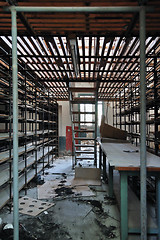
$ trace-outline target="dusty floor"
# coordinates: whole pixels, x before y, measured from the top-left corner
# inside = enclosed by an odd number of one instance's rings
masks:
[[[43,201],[54,203],[56,204],[46,211],[41,213],[36,217],[20,214],[19,218],[20,222],[20,240],[65,240],[69,239],[76,240],[100,240],[111,239],[120,240],[120,226],[118,206],[116,200],[108,197],[108,185],[102,182],[102,186],[92,186],[91,188],[94,192],[96,196],[92,197],[73,197],[73,194],[68,192],[64,192],[51,199],[46,199]],[[74,177],[74,170],[72,170],[72,162],[71,157],[62,157],[53,162],[50,166],[50,168],[46,168],[44,175],[41,175],[41,178],[44,182],[57,179],[64,180]],[[4,223],[13,223],[13,213],[9,211],[9,209],[6,205],[0,212],[0,216]],[[38,195],[37,190],[37,185],[33,180],[28,186],[27,196],[37,199]],[[6,240],[13,239],[11,232],[7,233],[8,237],[1,232],[0,240]],[[141,239],[139,236],[130,236],[129,240]],[[25,195],[24,191],[21,191],[20,195],[23,196]]]

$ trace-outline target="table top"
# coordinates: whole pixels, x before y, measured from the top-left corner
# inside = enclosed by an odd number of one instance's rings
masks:
[[[112,142],[114,141],[111,142],[101,143],[101,146],[102,150],[105,154],[110,165],[111,166],[115,167],[115,169],[122,170],[133,170],[137,168],[140,168],[140,148],[133,145],[134,144],[128,143],[122,143]],[[157,156],[151,153],[147,152],[147,170],[154,171],[160,171],[160,157]]]

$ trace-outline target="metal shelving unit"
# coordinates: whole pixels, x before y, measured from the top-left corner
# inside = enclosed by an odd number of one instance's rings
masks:
[[[56,99],[50,91],[43,86],[39,86],[33,81],[28,81],[27,71],[19,77],[18,84],[18,89],[19,97],[18,102],[19,112],[18,117],[19,127],[19,131],[18,135],[19,139],[19,148],[18,152],[19,158],[19,167],[18,171],[19,177],[19,191],[23,188],[25,189],[25,194],[27,194],[27,186],[29,181],[35,177],[41,171],[47,166],[57,157],[58,153],[58,105]],[[12,158],[13,160],[12,140],[13,136],[12,121],[12,84],[11,71],[10,67],[6,63],[6,67],[1,66],[0,85],[0,208],[12,199],[13,187]]]
[[[160,76],[160,63],[159,50],[157,50],[155,56],[146,59],[147,72],[146,79],[146,115],[147,117],[146,122],[147,126],[146,133],[146,144],[149,151],[153,152],[157,155],[159,155],[160,136],[159,131],[160,133],[160,82],[159,84]],[[139,102],[140,94],[140,88],[139,75],[134,80],[128,87],[121,90],[117,95],[117,98],[120,100],[114,102],[113,115],[113,125],[122,129],[127,130],[130,136],[131,140],[137,144],[139,144],[140,134],[140,106]]]

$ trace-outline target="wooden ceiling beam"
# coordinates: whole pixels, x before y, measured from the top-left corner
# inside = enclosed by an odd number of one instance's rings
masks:
[[[64,69],[66,70],[59,69],[49,70],[38,68],[40,69],[35,70],[37,69],[33,69],[29,70],[30,72],[36,72],[34,71],[43,72],[53,72],[57,73],[66,72],[74,72],[74,70]],[[129,73],[129,72],[133,73],[133,71],[131,70],[105,70],[104,73]],[[91,70],[90,69],[90,73],[97,73],[99,72],[98,68],[96,71],[96,68],[95,70]],[[87,72],[88,74],[89,70],[85,70],[85,72],[86,74]],[[83,74],[84,70],[80,70],[81,74],[82,72]],[[28,71],[28,70],[22,70],[22,72]],[[136,73],[138,72],[139,74],[139,71],[135,71]],[[97,78],[97,76],[96,76],[93,78]],[[65,74],[64,77],[66,76]],[[85,79],[85,76],[84,77]]]
[[[89,56],[91,56],[92,44],[92,37],[89,37]],[[88,76],[90,80],[91,76],[90,72],[91,68],[91,64],[89,64],[89,69],[88,67],[89,71],[89,76]]]
[[[25,13],[26,18],[36,35],[36,44],[31,32],[27,32],[18,19],[18,27],[19,35],[24,34],[29,36],[29,42],[22,38],[18,38],[19,47],[18,48],[20,56],[18,56],[18,62],[23,65],[26,64],[28,70],[24,70],[23,67],[19,67],[20,78],[25,75],[41,85],[43,85],[52,91],[56,95],[58,99],[68,99],[68,88],[69,82],[88,82],[96,83],[99,90],[99,98],[104,99],[108,96],[113,99],[124,87],[131,83],[135,86],[139,86],[139,81],[133,82],[139,78],[139,52],[139,40],[131,40],[127,37],[139,36],[139,24],[134,22],[139,18],[134,14],[82,14],[78,13],[72,14],[63,14]],[[63,37],[67,38],[70,32],[75,33],[76,42],[79,56],[78,57],[80,71],[80,75],[77,79],[72,68],[72,62],[71,55],[67,52],[65,39]],[[157,37],[160,24],[160,19],[159,15],[147,14],[147,18],[149,17],[146,22],[147,28],[147,34],[151,33]],[[71,0],[62,0],[52,3],[59,6],[64,4],[74,6],[72,4],[86,6],[87,1]],[[2,32],[5,28],[4,34],[10,31],[10,14],[6,15],[0,27]],[[103,1],[92,0],[88,2],[92,5],[113,4],[110,0]],[[153,48],[147,48],[147,52],[150,54],[159,44],[150,40],[148,46],[153,44]],[[40,1],[34,0],[35,5],[42,5],[51,3],[49,0],[45,1]],[[151,60],[149,64],[149,68],[147,74],[147,80],[152,75]],[[118,44],[115,36],[121,36]],[[94,37],[97,42],[94,46],[92,40]],[[93,54],[91,47],[95,47],[95,54]],[[32,4],[33,1],[27,0],[27,4]],[[9,62],[10,53],[5,59]],[[126,42],[122,44],[123,38],[126,37]],[[119,0],[120,4],[125,4],[123,0]],[[107,45],[108,35],[110,43]],[[19,4],[25,4],[25,0]],[[133,3],[137,6],[137,1]],[[2,11],[0,7],[0,15]],[[149,55],[148,59],[152,59]],[[152,17],[155,20],[151,21]],[[4,43],[4,48],[7,49]]]
[[[29,23],[25,15],[23,14],[25,13],[19,12],[18,11],[17,15],[21,21],[24,26],[26,27],[26,31],[30,34],[32,34],[32,36],[36,37],[36,34],[34,30],[30,24]],[[18,6],[17,2],[14,1],[16,0],[6,0],[11,7],[13,5]]]
[[[124,80],[119,79],[115,80],[116,79],[109,80],[105,79],[107,80],[104,80],[100,79],[102,80],[92,79],[93,80],[85,79],[51,79],[45,78],[47,79],[38,78],[38,81],[43,82],[65,82],[66,84],[67,80],[69,82],[76,82],[74,83],[79,82],[83,82],[87,83],[94,82],[92,83],[99,81],[102,83],[107,82],[113,82],[111,83],[120,82],[126,83],[130,82],[133,82],[133,80],[126,80],[128,79]]]
[[[84,36],[81,41],[82,41],[82,45],[83,59],[83,65],[84,79],[86,77],[85,72],[86,74],[86,66],[85,57],[83,56],[86,56],[85,51],[85,43]],[[81,72],[81,71],[80,70],[80,72]]]
[[[120,38],[117,44],[116,48],[114,52],[113,57],[115,57],[120,45],[122,38]],[[113,64],[113,62],[114,58],[112,58],[110,63],[108,67],[108,69],[110,69],[112,64]],[[105,67],[104,65],[102,72],[102,76],[103,76],[105,68]],[[108,55],[110,55],[110,52],[108,52]],[[114,66],[116,64],[115,62]]]
[[[71,70],[69,60],[70,59],[66,58],[66,53],[67,49],[65,49],[64,44],[61,37],[59,37],[59,42],[60,42],[64,57],[66,59],[67,69]],[[69,72],[69,77],[72,78],[73,78],[73,76],[72,72]]]

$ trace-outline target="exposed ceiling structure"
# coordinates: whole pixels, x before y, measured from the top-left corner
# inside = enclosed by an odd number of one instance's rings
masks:
[[[131,84],[139,85],[139,79],[140,56],[139,49],[139,17],[137,13],[112,13],[108,14],[104,13],[33,13],[18,13],[17,19],[18,27],[18,50],[19,78],[23,79],[24,77],[40,86],[45,86],[50,89],[57,98],[63,100],[68,99],[68,90],[69,82],[93,82],[98,91],[98,98],[102,100],[114,99],[117,93]],[[77,6],[81,7],[86,6],[137,6],[144,2],[145,5],[154,7],[154,11],[146,13],[146,34],[147,32],[146,47],[147,79],[152,78],[154,69],[153,66],[153,60],[155,56],[159,56],[160,50],[160,1],[155,1],[115,1],[93,0],[87,1],[65,0],[61,0],[57,2],[49,0],[45,1],[40,0],[38,1],[20,1],[9,0],[5,1],[0,1],[0,29],[1,33],[0,42],[0,77],[2,81],[6,72],[10,71],[12,41],[11,36],[11,17],[10,13],[5,11],[4,7],[12,5],[23,6]],[[159,69],[159,63],[157,68]]]

